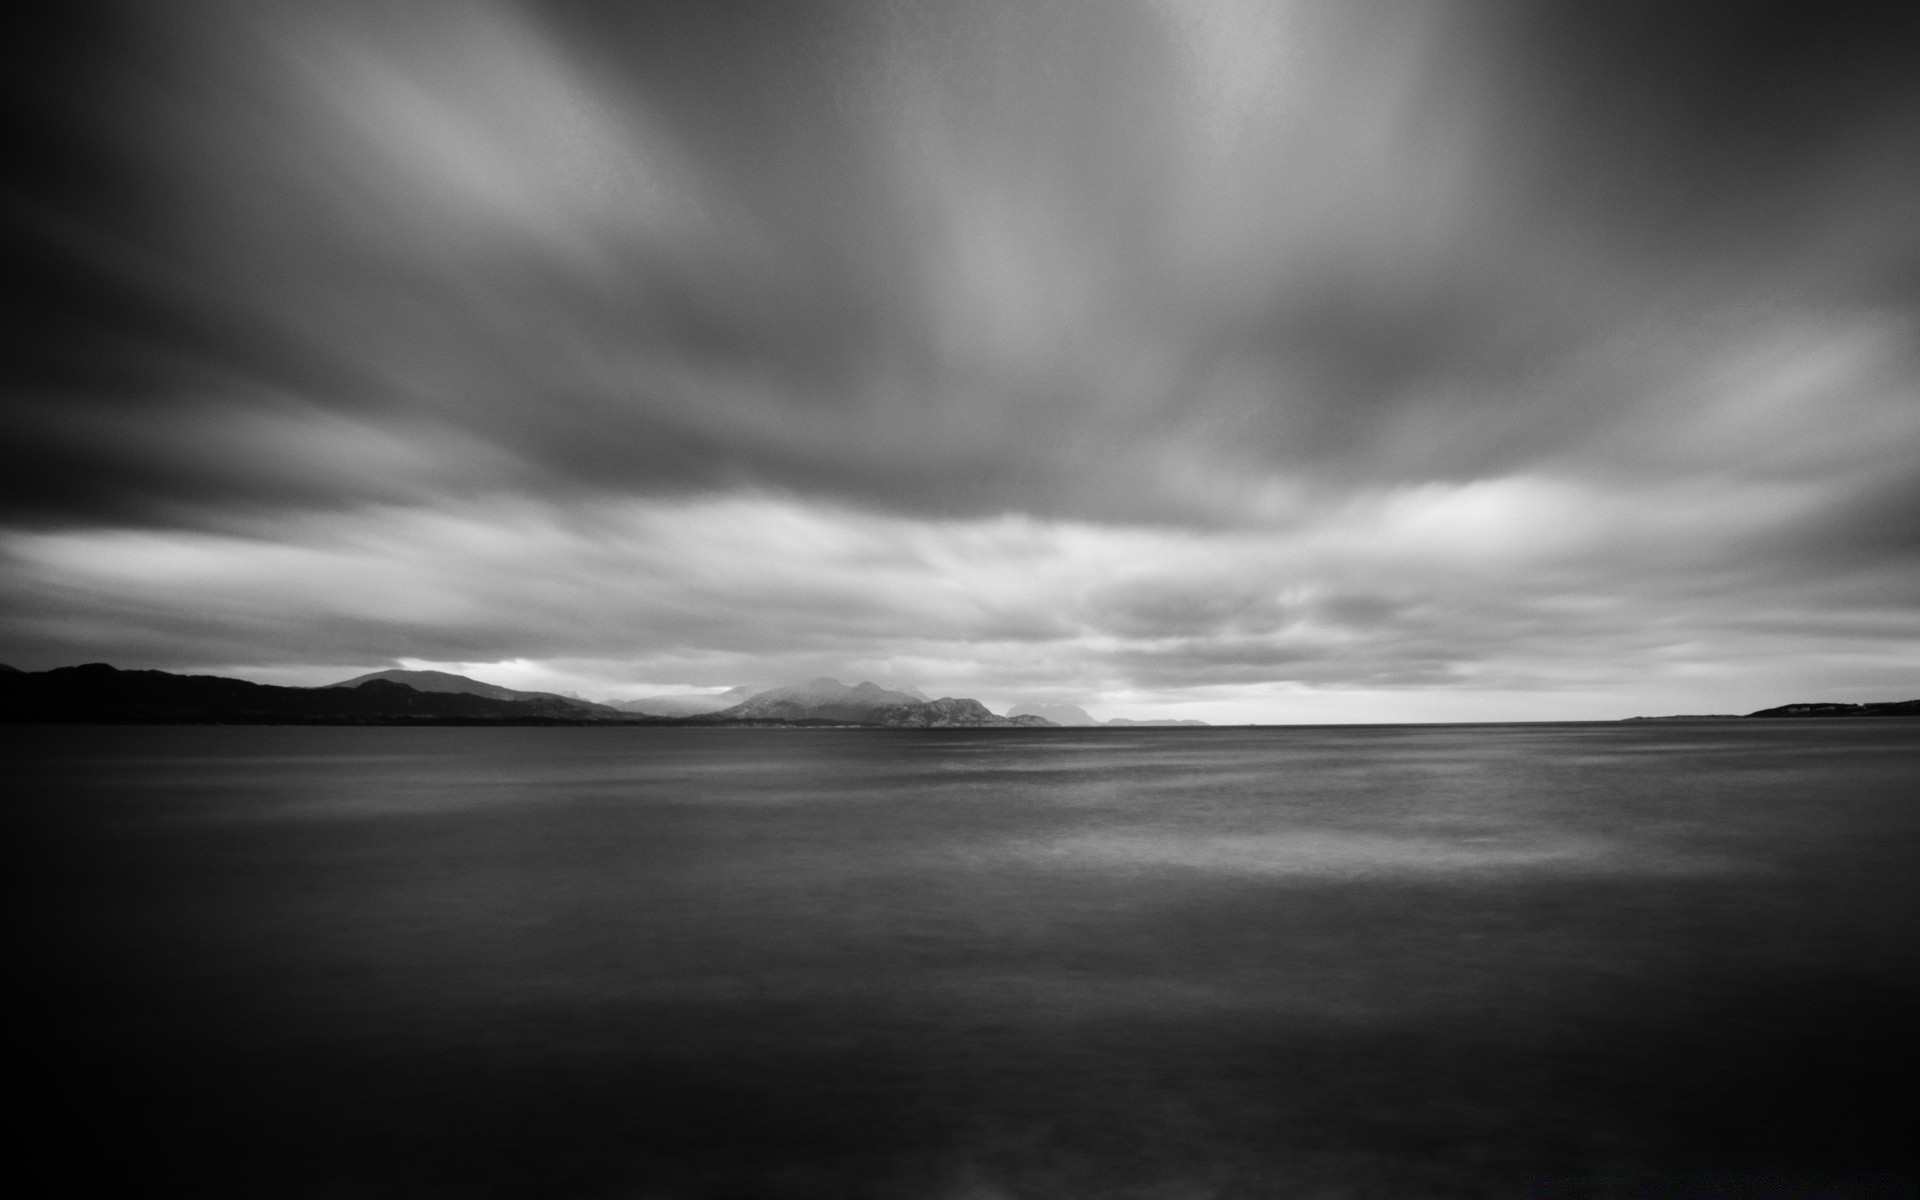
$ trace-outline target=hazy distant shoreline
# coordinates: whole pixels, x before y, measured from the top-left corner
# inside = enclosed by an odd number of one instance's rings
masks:
[[[282,687],[217,676],[188,676],[159,671],[123,671],[102,662],[37,672],[0,667],[0,723],[21,724],[420,726],[513,726],[806,728],[1126,728],[1210,728],[1205,722],[1116,719],[1099,723],[1070,705],[1035,711],[1018,705],[1002,718],[974,700],[944,697],[934,701],[864,683],[850,687],[828,678],[754,693],[748,700],[717,711],[684,715],[655,715],[548,693],[522,692],[438,672],[385,672],[318,688]],[[1744,714],[1692,714],[1625,717],[1626,722],[1718,721],[1760,719],[1827,719],[1920,716],[1920,699],[1866,704],[1795,703]],[[434,676],[426,690],[386,676]],[[1040,712],[1083,717],[1069,722],[1052,721]]]
[[[552,693],[524,692],[441,672],[384,671],[320,687],[283,687],[218,676],[176,674],[150,670],[120,670],[103,662],[33,673],[0,666],[0,720],[9,723],[404,726],[610,726],[826,728],[1053,728],[1055,724],[1035,715],[997,715],[975,700],[890,690],[867,682],[851,687],[830,679],[757,691],[744,701],[713,712],[672,715],[644,713]]]
[[[1689,714],[1658,716],[1637,716],[1624,719],[1630,722],[1673,721],[1708,721],[1762,719],[1806,719],[1920,716],[1920,699],[1856,704],[1823,702],[1789,704],[1743,714]]]

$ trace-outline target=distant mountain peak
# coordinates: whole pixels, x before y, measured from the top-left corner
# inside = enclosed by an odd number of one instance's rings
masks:
[[[405,683],[419,690],[466,691],[470,688],[486,688],[504,691],[511,690],[456,674],[441,671],[392,668],[367,673],[324,686],[331,687],[354,687],[371,680],[386,680]]]
[[[718,715],[747,720],[823,721],[917,727],[1037,725],[1051,724],[1038,717],[999,717],[973,699],[945,697],[930,701],[916,688],[908,691],[885,687],[866,679],[851,687],[831,677],[819,677],[806,683],[773,688],[758,693]]]
[[[905,692],[888,689],[867,680],[850,686],[835,678],[822,676],[800,684],[778,686],[756,694],[752,700],[773,699],[821,703],[838,703],[852,701],[871,703],[914,702],[917,698]]]
[[[554,693],[518,690],[443,671],[392,668],[368,673],[325,686],[329,688],[355,688],[374,682],[400,684],[421,692],[474,695],[496,700],[550,700],[597,712],[609,712],[608,706]]]
[[[1136,720],[1124,718],[1114,718],[1103,722],[1093,717],[1077,705],[1065,704],[1048,705],[1022,704],[1009,709],[1008,717],[1033,716],[1043,718],[1056,725],[1077,727],[1098,726],[1126,727],[1163,726],[1205,727],[1208,722],[1192,719],[1154,719]]]
[[[890,706],[875,711],[872,718],[877,723],[895,727],[927,728],[1020,726],[1025,727],[1049,727],[1055,723],[1035,715],[1011,715],[1004,718],[993,713],[976,699],[943,697],[932,701]]]
[[[704,715],[734,706],[756,694],[759,689],[749,686],[737,686],[720,693],[693,693],[663,694],[611,702],[608,706],[623,712],[662,716],[681,717]]]
[[[1079,706],[1070,704],[1020,704],[1008,710],[1008,717],[1029,715],[1040,717],[1058,725],[1076,727],[1097,725],[1101,723]]]

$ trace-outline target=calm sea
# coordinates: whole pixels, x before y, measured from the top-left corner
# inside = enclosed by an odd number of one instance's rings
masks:
[[[1920,720],[1445,727],[926,731],[663,729],[6,728],[9,843],[24,851],[14,990],[35,1003],[16,1024],[40,1064],[15,1079],[39,1126],[15,1173],[40,1160],[66,1181],[49,1193],[366,1197],[1298,1197],[1914,1195],[1920,994]]]

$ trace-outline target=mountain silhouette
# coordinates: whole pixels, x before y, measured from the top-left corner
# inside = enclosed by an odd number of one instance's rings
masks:
[[[927,701],[917,689],[910,691],[884,688],[867,680],[851,687],[834,678],[822,677],[800,684],[774,688],[758,693],[740,704],[713,714],[720,718],[822,721],[912,727],[962,727],[1041,726],[1053,724],[1038,717],[999,717],[975,700],[950,697]]]
[[[709,714],[739,704],[756,694],[756,689],[748,686],[738,686],[721,693],[709,695],[670,694],[607,702],[607,706],[622,712],[672,717],[682,717]]]
[[[463,694],[512,701],[549,700],[579,707],[590,712],[611,713],[619,710],[611,706],[548,692],[524,691],[488,683],[448,672],[423,670],[387,669],[366,674],[325,686],[329,688],[356,687],[368,682],[382,680],[401,684],[424,693]]]
[[[463,721],[584,724],[622,716],[575,701],[525,692],[505,698],[459,691],[423,691],[390,678],[367,678],[350,686],[299,688],[264,685],[227,677],[182,675],[150,670],[122,671],[102,662],[41,672],[0,674],[0,720],[96,723],[215,724],[295,724],[457,722]]]

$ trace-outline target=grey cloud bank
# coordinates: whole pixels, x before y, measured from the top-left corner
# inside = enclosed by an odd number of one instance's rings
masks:
[[[27,261],[0,445],[0,655],[24,667],[84,660],[260,672],[410,661],[536,672],[608,695],[826,674],[906,678],[996,704],[1066,702],[1210,719],[1581,717],[1907,695],[1920,668],[1920,222],[1920,29],[1900,6],[1161,3],[807,5],[216,4],[82,7],[24,47],[8,99],[28,162],[5,211]]]

